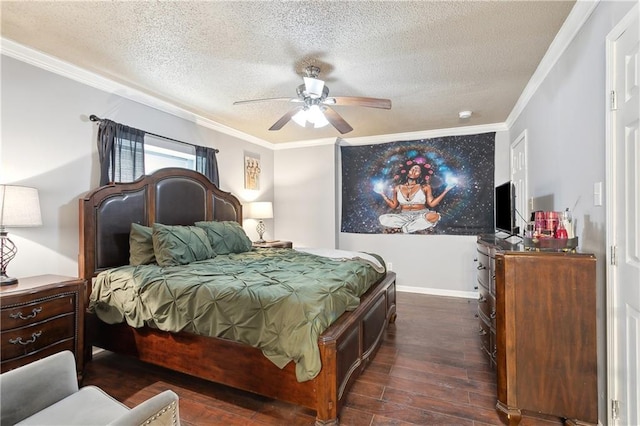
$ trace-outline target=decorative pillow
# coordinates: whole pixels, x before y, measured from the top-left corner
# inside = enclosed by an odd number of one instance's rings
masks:
[[[194,226],[173,226],[158,224],[154,224],[152,234],[154,251],[157,262],[160,266],[169,266],[187,264],[196,261],[203,260],[214,257],[216,255],[209,242],[206,232],[201,228]]]
[[[131,227],[129,240],[130,250],[130,257],[129,261],[131,265],[142,265],[156,262],[154,251],[152,236],[152,228],[135,223],[131,223]]]
[[[216,254],[240,253],[250,251],[252,247],[252,243],[239,223],[232,221],[204,221],[200,222],[196,222],[195,225],[204,229],[211,245]]]

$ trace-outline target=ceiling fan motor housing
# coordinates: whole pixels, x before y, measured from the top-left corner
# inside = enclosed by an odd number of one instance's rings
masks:
[[[305,103],[313,101],[319,101],[316,103],[319,103],[326,99],[329,93],[329,90],[327,86],[325,86],[323,81],[323,86],[320,92],[317,93],[309,91],[309,85],[305,84],[299,85],[296,91],[299,98],[304,99]]]
[[[318,76],[320,72],[320,68],[316,66],[310,65],[305,68],[306,77],[317,79]]]

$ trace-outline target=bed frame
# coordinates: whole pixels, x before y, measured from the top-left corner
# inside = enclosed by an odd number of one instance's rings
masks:
[[[170,333],[147,327],[136,329],[123,324],[109,325],[88,313],[86,323],[86,353],[94,346],[132,356],[146,362],[265,396],[307,407],[316,411],[316,425],[337,425],[339,412],[349,388],[365,368],[382,342],[387,325],[395,321],[396,311],[395,273],[389,272],[362,297],[358,309],[344,314],[321,335],[318,340],[322,365],[320,373],[313,380],[302,382],[296,381],[295,366],[291,361],[282,371],[262,355],[260,350],[247,345],[223,339],[206,337],[185,333]],[[80,240],[79,275],[90,283],[100,271],[113,267],[128,264],[130,223],[135,222],[149,227],[155,222],[171,225],[190,225],[199,220],[231,220],[242,223],[242,205],[236,197],[217,188],[202,174],[187,169],[169,168],[160,170],[133,183],[108,185],[90,192],[80,200]],[[92,289],[88,285],[87,297]]]

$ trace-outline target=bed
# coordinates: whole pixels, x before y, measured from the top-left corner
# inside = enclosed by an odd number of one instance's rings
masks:
[[[266,357],[261,350],[248,344],[224,338],[204,336],[184,331],[170,332],[147,326],[131,327],[127,323],[107,324],[92,313],[86,313],[87,351],[93,346],[135,357],[146,362],[268,397],[292,403],[316,410],[316,425],[338,424],[338,415],[350,386],[366,367],[383,340],[385,330],[396,318],[395,273],[386,271],[363,295],[355,308],[344,313],[319,335],[317,343],[321,368],[311,380],[298,381],[295,362],[289,362],[282,369]],[[132,223],[148,226],[156,224],[189,226],[202,221],[235,222],[242,224],[242,206],[238,198],[217,188],[202,174],[185,169],[170,168],[160,170],[133,183],[108,185],[92,191],[79,200],[80,235],[79,274],[91,284],[99,273],[129,264],[129,237]],[[87,298],[92,290],[89,284]]]

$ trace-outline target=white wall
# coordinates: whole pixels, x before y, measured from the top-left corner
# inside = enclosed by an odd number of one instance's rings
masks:
[[[276,189],[274,201],[274,213],[277,239],[293,241],[295,247],[316,247],[337,248],[336,235],[337,226],[336,221],[337,209],[335,186],[336,186],[336,144],[326,144],[311,147],[277,150],[274,154],[274,185]]]
[[[599,395],[599,413],[601,424],[606,424],[607,415],[606,382],[606,299],[605,295],[606,275],[606,227],[605,206],[594,206],[593,188],[594,182],[602,182],[605,189],[605,124],[607,112],[605,45],[606,36],[636,2],[606,1],[599,4],[521,113],[510,127],[511,138],[515,138],[526,129],[529,149],[529,193],[531,198],[549,200],[550,208],[557,210],[575,207],[573,214],[576,220],[580,252],[595,253],[597,260],[597,296]]]
[[[91,87],[3,55],[1,69],[1,106],[0,183],[11,183],[37,187],[40,195],[43,226],[36,228],[8,228],[10,238],[18,247],[17,257],[8,265],[8,275],[18,277],[46,274],[77,276],[78,238],[78,198],[98,185],[99,177],[96,141],[97,125],[87,119],[92,114],[148,131],[195,144],[214,147],[220,150],[218,157],[222,189],[237,194],[242,201],[273,200],[273,151],[129,100]],[[244,150],[259,154],[262,162],[261,187],[259,191],[245,191],[243,170]],[[244,225],[250,238],[257,238],[254,221],[247,220]],[[267,221],[268,230],[272,224]]]
[[[296,246],[326,247],[378,253],[392,265],[397,274],[397,284],[401,290],[466,297],[476,297],[475,288],[475,236],[356,234],[340,233],[339,172],[338,152],[336,145],[291,148],[275,151],[275,202],[281,212],[276,215],[277,239],[292,239]],[[495,161],[495,182],[502,182],[509,179],[509,138],[508,131],[496,131]],[[429,137],[440,136],[431,132]],[[397,140],[390,137],[389,142]]]

